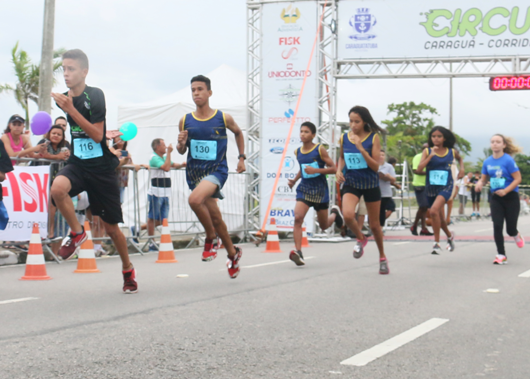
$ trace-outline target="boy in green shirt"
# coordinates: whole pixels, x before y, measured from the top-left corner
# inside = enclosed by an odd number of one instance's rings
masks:
[[[171,153],[174,147],[170,144],[167,148],[163,139],[157,138],[152,141],[153,155],[149,163],[151,184],[148,194],[148,199],[149,207],[147,224],[141,225],[141,230],[147,229],[149,237],[154,236],[155,231],[155,227],[161,225],[164,219],[168,218],[169,208],[169,198],[171,195],[171,185],[170,168],[180,169],[186,166],[185,162],[180,164],[171,162]],[[149,242],[149,251],[158,251],[158,249],[153,241]],[[134,226],[131,229],[133,235],[136,235],[136,230]]]

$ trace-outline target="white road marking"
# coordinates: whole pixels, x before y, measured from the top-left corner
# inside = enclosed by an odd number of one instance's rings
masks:
[[[473,232],[480,232],[491,231],[491,232],[493,231],[493,227],[492,227],[485,229],[476,230]]]
[[[435,329],[449,321],[448,319],[433,318],[396,336],[382,343],[360,353],[341,362],[342,365],[363,366],[385,355],[410,342]]]
[[[292,262],[291,260],[281,260],[283,261],[278,261],[266,263],[259,264],[246,266],[241,266],[242,269],[244,269],[260,267],[272,265],[281,264],[285,263]],[[311,256],[309,257],[304,257],[304,261],[307,260],[313,259],[316,257]],[[227,269],[225,269],[221,269],[218,271],[223,271]]]
[[[0,305],[14,303],[22,302],[32,300],[36,300],[39,298],[33,297],[26,297],[28,298],[23,298],[15,299],[0,301]]]
[[[530,270],[528,271],[527,271],[517,276],[519,277],[526,278],[530,278]]]
[[[242,268],[253,268],[267,266],[272,265],[285,263],[292,262],[291,260],[282,260],[284,261],[279,261],[266,263],[253,265],[246,266],[242,266]],[[316,257],[311,256],[309,257],[304,257],[304,260],[314,259]]]
[[[399,242],[392,244],[395,245],[402,245],[412,243],[409,241],[405,241],[403,242]]]

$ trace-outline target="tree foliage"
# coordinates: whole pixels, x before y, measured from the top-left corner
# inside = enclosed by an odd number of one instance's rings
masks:
[[[437,110],[433,107],[424,103],[417,104],[413,102],[405,102],[400,104],[390,104],[388,107],[388,114],[394,115],[393,119],[381,121],[385,125],[388,133],[386,137],[386,143],[387,153],[397,158],[402,162],[405,158],[410,162],[414,156],[422,151],[422,145],[427,142],[429,133],[435,125],[433,117],[438,114]],[[456,147],[462,155],[467,155],[471,150],[471,144],[466,140],[455,133],[456,141],[457,139]]]
[[[0,93],[5,92],[13,93],[15,98],[18,103],[24,110],[26,120],[29,120],[29,102],[32,101],[38,105],[39,79],[40,65],[33,64],[26,51],[19,49],[18,41],[10,53],[12,57],[11,61],[13,65],[16,82],[15,86],[8,84],[0,84]],[[53,68],[54,74],[61,70],[62,63],[60,58],[66,49],[54,50],[53,59],[54,57]],[[29,121],[26,125],[29,127]]]

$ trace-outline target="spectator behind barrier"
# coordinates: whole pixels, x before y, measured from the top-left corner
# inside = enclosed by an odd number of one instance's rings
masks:
[[[6,150],[4,144],[2,140],[0,140],[0,183],[6,179],[6,173],[13,171],[13,166]],[[9,220],[9,217],[6,209],[3,203],[3,194],[2,185],[0,184],[0,230],[5,230],[6,227]]]
[[[41,153],[45,152],[46,148],[45,144],[42,144],[32,147],[29,134],[24,133],[25,119],[16,114],[9,118],[8,124],[1,139],[4,144],[5,149],[9,157],[16,157],[20,158],[25,157],[36,158],[40,157],[35,153]],[[18,161],[11,160],[12,164],[16,165]]]
[[[143,167],[149,169],[149,165],[143,164],[137,165],[133,163],[131,155],[127,149],[128,142],[121,140],[120,136],[117,136],[112,139],[113,145],[109,146],[110,151],[117,156],[120,162],[116,170],[117,171],[118,179],[120,190],[120,203],[123,204],[124,198],[125,188],[128,187],[129,175],[129,169],[121,169],[122,166],[127,165],[133,165],[136,171]]]
[[[141,230],[148,229],[148,236],[154,236],[155,226],[161,225],[164,218],[168,218],[169,206],[169,197],[171,194],[171,186],[170,169],[173,168],[179,169],[186,166],[186,163],[179,164],[171,162],[171,153],[174,147],[170,144],[167,148],[163,139],[157,138],[152,141],[151,147],[154,153],[149,164],[150,168],[151,186],[148,192],[148,199],[149,207],[147,224],[141,225]],[[158,250],[153,242],[149,242],[149,251],[154,251]],[[133,235],[137,235],[134,225],[131,229]]]
[[[66,131],[67,127],[67,121],[65,117],[64,116],[60,116],[56,118],[54,122],[54,125],[58,125],[62,127],[65,133],[65,137],[67,135]],[[70,151],[72,150],[70,145],[69,141],[65,139],[65,145]]]

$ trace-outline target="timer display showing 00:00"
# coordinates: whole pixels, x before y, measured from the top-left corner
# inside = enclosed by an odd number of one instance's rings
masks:
[[[500,77],[494,77],[490,78],[490,90],[494,91],[511,90],[530,90],[530,76],[504,76]]]

